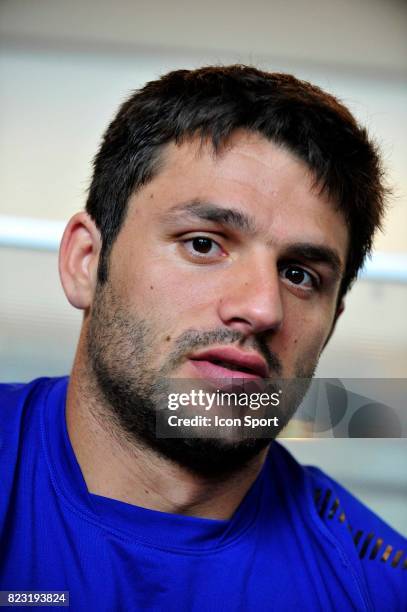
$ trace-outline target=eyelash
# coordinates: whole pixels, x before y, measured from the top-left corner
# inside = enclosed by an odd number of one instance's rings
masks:
[[[301,265],[295,263],[291,263],[284,266],[285,267],[280,267],[279,271],[281,276],[285,271],[291,269],[295,269],[308,276],[312,287],[306,287],[306,286],[290,282],[290,285],[306,291],[317,290],[320,288],[321,282],[320,277],[312,273]]]
[[[211,243],[211,249],[214,244],[220,250],[223,256],[227,255],[226,254],[221,246],[213,238],[203,235],[197,235],[182,241],[182,243],[190,255],[198,259],[209,260],[219,255],[209,255],[206,253],[191,252],[186,245],[191,244],[191,248],[193,242],[197,240],[203,240],[207,241]]]
[[[305,291],[318,290],[321,285],[321,279],[315,274],[311,272],[301,265],[294,262],[284,264],[284,266],[280,266],[279,271],[280,275],[291,268],[299,271],[308,276],[311,283],[312,287],[307,287],[289,281],[291,286],[298,288]],[[192,250],[192,243],[196,240],[204,240],[210,242],[210,251],[215,244],[222,254],[223,258],[226,254],[221,245],[212,238],[205,235],[196,235],[182,241],[183,245],[192,257],[206,261],[219,256],[217,255],[209,255],[206,253],[191,252],[186,245],[191,245]]]

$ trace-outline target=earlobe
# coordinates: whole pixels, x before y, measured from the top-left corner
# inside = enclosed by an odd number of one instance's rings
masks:
[[[342,298],[338,305],[335,317],[335,324],[339,317],[341,316],[345,309],[345,302],[343,298]]]
[[[73,216],[66,227],[61,243],[59,255],[59,272],[63,288],[69,302],[78,309],[87,309],[91,304],[97,280],[97,270],[101,245],[100,233],[95,224],[88,214],[83,211]]]

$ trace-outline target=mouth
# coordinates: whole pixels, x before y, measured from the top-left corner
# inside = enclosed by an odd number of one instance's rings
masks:
[[[266,378],[268,374],[268,368],[265,361],[258,354],[245,352],[233,347],[225,347],[205,351],[189,356],[190,361],[202,377],[207,378],[237,378],[249,380],[257,380]]]

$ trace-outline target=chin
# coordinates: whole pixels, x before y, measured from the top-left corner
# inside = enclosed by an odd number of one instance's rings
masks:
[[[271,438],[249,439],[237,441],[212,438],[198,438],[160,439],[156,438],[154,449],[159,455],[167,458],[177,465],[198,476],[206,478],[217,478],[229,475],[239,471],[247,465],[267,447],[272,440]]]

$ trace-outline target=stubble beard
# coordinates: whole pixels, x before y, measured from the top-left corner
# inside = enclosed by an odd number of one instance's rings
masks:
[[[86,343],[91,378],[96,386],[95,392],[99,410],[105,426],[110,427],[118,437],[138,448],[147,449],[177,464],[192,473],[207,478],[220,478],[238,472],[251,462],[275,437],[248,438],[236,440],[224,438],[193,437],[174,438],[156,437],[156,420],[157,412],[170,391],[168,382],[173,372],[184,360],[187,353],[217,343],[226,344],[242,340],[242,333],[233,330],[221,329],[207,332],[188,330],[177,339],[174,350],[159,369],[152,367],[159,347],[159,336],[149,321],[137,316],[125,308],[107,281],[104,285],[98,284],[88,325]],[[289,422],[305,394],[315,369],[315,364],[306,368],[297,368],[296,377],[304,381],[301,392],[279,412],[279,432]],[[270,352],[265,343],[259,339],[256,346],[276,374],[281,375],[282,367],[277,357]]]

